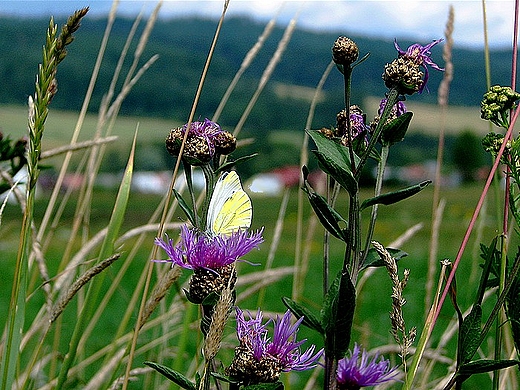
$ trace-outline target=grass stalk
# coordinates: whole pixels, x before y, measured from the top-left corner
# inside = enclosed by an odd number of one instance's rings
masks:
[[[233,134],[236,138],[242,129],[244,124],[262,92],[280,60],[291,39],[295,29],[297,21],[297,14],[289,23],[284,32],[283,36],[279,42],[276,50],[265,69],[260,79],[258,86],[243,112],[233,132]]]
[[[258,38],[256,42],[246,55],[240,66],[239,70],[235,74],[231,82],[225,92],[211,120],[218,123],[219,118],[233,91],[244,73],[249,67],[260,51],[268,37],[270,36],[276,25],[276,15],[268,23],[265,27],[262,33]]]
[[[29,259],[31,244],[31,232],[33,219],[36,185],[39,175],[39,161],[41,153],[43,135],[48,112],[48,107],[57,90],[56,81],[57,66],[66,56],[65,47],[73,41],[73,33],[79,28],[81,19],[87,14],[89,8],[85,8],[76,12],[68,18],[59,35],[57,27],[51,17],[46,36],[46,41],[43,51],[43,59],[36,78],[34,98],[29,97],[29,114],[28,121],[29,139],[27,157],[28,180],[25,207],[23,215],[15,272],[6,329],[6,336],[1,367],[1,389],[9,389],[13,387],[16,368],[19,363],[19,351],[22,338],[25,315],[25,305],[29,267]]]
[[[272,266],[279,243],[282,235],[289,197],[290,193],[290,189],[286,188],[284,191],[279,211],[274,230],[273,238],[272,239],[264,269],[264,270],[268,270],[272,269]],[[266,292],[265,288],[263,288],[258,292],[257,307],[262,307],[263,305],[264,299]]]
[[[440,301],[439,298],[448,265],[448,262],[442,262],[441,273],[438,280],[437,291],[436,295],[424,324],[413,358],[409,368],[407,372],[405,382],[403,386],[403,390],[408,390],[413,388],[413,384],[418,371],[419,364],[424,355],[433,327],[435,324],[435,314],[438,310]]]
[[[74,144],[77,142],[87,111],[101,66],[102,61],[106,48],[110,34],[115,18],[117,8],[119,1],[115,0],[109,13],[107,23],[100,48],[96,60],[91,77],[74,131],[70,144]],[[72,157],[72,151],[68,151],[62,164],[47,207],[38,232],[37,238],[40,242],[42,240],[47,231],[47,226],[53,215],[54,208],[57,202],[70,161]]]
[[[482,192],[475,208],[471,219],[469,223],[453,264],[453,266],[439,301],[439,305],[433,318],[433,322],[432,331],[440,312],[441,308],[448,293],[451,283],[455,276],[456,271],[468,242],[483,204],[488,191],[498,167],[506,146],[505,140],[511,136],[513,130],[520,111],[520,107],[517,107],[514,112],[503,142],[498,152],[494,163],[491,169]]]
[[[452,50],[453,46],[454,14],[454,7],[450,5],[448,17],[445,29],[445,44],[443,48],[443,58],[445,63],[443,77],[438,89],[438,97],[437,101],[441,111],[438,143],[432,205],[432,215],[430,245],[429,251],[427,276],[425,290],[425,313],[424,317],[426,318],[428,310],[431,304],[435,274],[437,269],[437,259],[439,235],[439,231],[441,224],[442,215],[440,205],[440,193],[442,186],[442,169],[444,157],[446,122],[446,117],[448,105],[448,100],[450,87],[453,76]]]
[[[122,386],[123,390],[127,390],[131,368],[135,353],[137,342],[137,337],[141,326],[140,322],[144,312],[152,274],[153,265],[149,263],[145,283],[143,290],[137,322],[135,327],[130,345],[126,368]],[[187,130],[192,123],[204,83],[220,32],[229,3],[229,0],[225,0],[223,9],[207,58],[195,96],[194,100],[187,124]],[[164,232],[164,225],[166,221],[167,210],[170,203],[181,160],[181,158],[178,158],[174,169],[162,215],[159,228],[157,233],[157,237],[161,237]],[[179,156],[182,156],[186,141],[189,131],[186,131],[179,152]],[[152,259],[156,258],[158,249],[155,245],[152,251]]]

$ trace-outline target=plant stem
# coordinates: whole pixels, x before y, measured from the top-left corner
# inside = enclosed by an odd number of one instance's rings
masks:
[[[208,210],[215,186],[216,178],[213,170],[209,164],[206,164],[201,166],[203,172],[205,177],[206,187],[206,193],[203,204],[202,211],[201,222],[202,226],[202,230],[210,229],[212,227],[206,226]]]
[[[351,165],[351,170],[354,175],[356,171],[353,146],[350,116],[350,108],[351,86],[351,82],[352,68],[350,65],[344,68],[344,85],[345,105],[347,132],[348,147]]]
[[[384,173],[386,165],[389,152],[389,145],[383,145],[381,152],[380,160],[378,164],[376,183],[374,192],[374,196],[378,197],[381,193],[382,185],[384,178]],[[361,259],[360,264],[362,264],[366,258],[370,244],[372,241],[373,233],[375,228],[375,224],[377,219],[378,208],[378,204],[375,204],[372,208],[368,231],[365,246],[363,251],[361,255]]]
[[[397,89],[390,89],[387,96],[387,101],[384,109],[377,124],[376,128],[370,138],[369,144],[366,149],[365,153],[361,157],[361,159],[355,172],[355,179],[359,180],[362,169],[375,145],[378,141],[380,137],[381,133],[395,103],[397,103],[399,95]]]
[[[360,255],[359,251],[361,239],[360,230],[361,230],[360,223],[359,196],[357,192],[349,197],[349,230],[343,266],[343,271],[349,271],[351,275],[351,280],[354,285],[357,278],[359,265]],[[349,266],[351,270],[347,270]]]

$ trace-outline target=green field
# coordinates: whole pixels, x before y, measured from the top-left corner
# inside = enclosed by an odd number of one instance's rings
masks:
[[[396,239],[408,228],[419,223],[423,224],[422,229],[400,248],[410,255],[401,261],[400,267],[411,269],[411,277],[405,292],[407,303],[405,310],[407,325],[421,327],[424,311],[424,286],[426,279],[430,224],[432,188],[428,188],[418,195],[399,204],[380,207],[380,218],[376,228],[375,239],[386,245]],[[355,320],[353,338],[369,349],[392,342],[389,332],[389,318],[391,285],[385,270],[379,268],[369,279],[360,295]],[[480,185],[443,190],[442,196],[446,204],[439,245],[439,259],[446,258],[454,259],[481,189]],[[85,354],[96,350],[109,343],[118,325],[118,312],[126,306],[138,278],[148,261],[148,256],[153,244],[153,234],[149,234],[119,287],[117,297],[112,301],[97,327],[96,341],[88,345]],[[253,197],[254,217],[253,228],[265,227],[265,242],[259,251],[253,251],[246,259],[259,265],[255,267],[244,263],[240,265],[240,273],[249,274],[263,269],[267,259],[281,198]],[[16,206],[9,206],[4,214],[0,233],[3,257],[5,262],[0,294],[0,306],[7,307],[10,288],[8,282],[12,277],[20,216]],[[307,242],[311,250],[302,301],[312,310],[318,311],[321,300],[322,278],[322,228],[317,228],[312,240]],[[286,215],[281,239],[274,258],[272,268],[291,266],[294,261],[297,198],[296,189],[293,189]],[[474,287],[478,277],[476,268],[479,261],[476,250],[476,240],[472,238],[458,272],[459,305],[466,310],[474,295]],[[139,226],[147,220],[159,203],[159,197],[132,193],[123,231]],[[291,296],[292,276],[286,276],[266,289],[260,306],[267,311],[285,311],[279,297]],[[114,193],[101,191],[96,193],[92,204],[91,231],[96,232],[107,223],[115,197]],[[58,265],[70,226],[70,221],[75,207],[73,202],[67,207],[47,256],[50,269]],[[484,243],[489,243],[497,227],[491,214],[494,206],[492,201],[483,217],[482,239]],[[34,293],[29,301],[29,319],[43,303],[40,281],[33,279],[31,289]],[[333,238],[331,249],[331,268],[336,271],[342,265],[343,251],[341,244]],[[436,334],[438,338],[453,313],[451,304],[446,301]],[[239,303],[241,307],[254,310],[260,305],[256,294]],[[107,289],[120,266],[116,263],[108,270],[106,283]],[[65,313],[65,325],[74,319],[74,303]],[[319,345],[320,340],[306,329],[302,329],[301,334]],[[44,196],[37,202],[37,210],[43,210],[46,202]],[[309,206],[305,204],[305,227],[311,214]],[[131,248],[129,241],[121,248],[124,254]],[[252,286],[238,288],[238,295],[247,288]],[[362,196],[370,196],[370,192],[364,190]],[[186,279],[190,275],[186,270],[182,279]],[[67,335],[69,325],[61,330]],[[66,345],[64,336],[62,349]],[[346,200],[340,199],[339,206]],[[183,215],[178,213],[174,220]],[[37,215],[37,222],[42,215]]]
[[[404,268],[411,269],[410,281],[405,291],[405,314],[408,327],[415,326],[421,329],[425,312],[424,299],[431,228],[431,215],[433,187],[430,186],[417,195],[393,206],[381,206],[374,239],[387,246],[411,227],[422,223],[421,229],[400,247],[409,255],[400,262],[401,275]],[[388,313],[391,306],[391,283],[384,269],[377,269],[366,283],[359,295],[354,322],[353,340],[363,344],[365,348],[373,348],[392,343]],[[106,310],[96,326],[92,337],[82,353],[87,356],[110,343],[119,324],[121,312],[125,311],[139,278],[147,266],[153,245],[154,233],[149,233],[139,247]],[[445,258],[454,259],[483,186],[482,182],[467,186],[442,189],[441,197],[446,203],[440,231],[438,261]],[[473,235],[463,257],[458,273],[458,288],[459,304],[463,310],[468,308],[474,296],[479,274],[478,242],[488,245],[500,226],[495,216],[500,214],[492,191],[482,213],[479,228]],[[259,265],[239,264],[240,275],[251,275],[265,268],[273,238],[282,197],[262,197],[252,195],[254,218],[252,229],[264,228],[265,241],[260,250],[249,254],[246,260]],[[9,204],[3,214],[0,229],[0,250],[5,263],[0,286],[0,307],[8,307],[21,221],[19,206]],[[305,273],[303,293],[299,300],[312,310],[318,312],[322,297],[322,252],[323,230],[318,223],[315,232],[304,240],[304,250],[309,249],[308,267]],[[279,298],[292,295],[292,275],[284,277],[249,297],[241,300],[241,294],[255,285],[239,286],[237,290],[241,308],[255,311],[258,306],[269,312],[280,312],[286,310]],[[161,140],[172,125],[169,121],[150,118],[118,118],[112,133],[121,137],[117,144],[126,156],[137,122],[140,129],[139,140]],[[297,188],[292,188],[287,210],[283,218],[283,229],[272,262],[274,268],[294,265],[297,215]],[[51,276],[56,273],[68,241],[77,202],[77,194],[73,193],[60,220],[53,228],[55,232],[45,256]],[[92,198],[89,221],[82,229],[81,239],[86,241],[108,224],[116,196],[114,191],[96,189]],[[44,138],[44,148],[48,149],[69,143],[78,114],[51,110]],[[131,193],[122,233],[145,224],[159,205],[161,197],[136,193]],[[0,122],[4,133],[16,138],[24,134],[25,110],[19,107],[0,107]],[[42,281],[35,272],[30,281],[27,319],[28,324],[43,304]],[[61,334],[57,343],[59,352],[64,353],[75,321],[77,296],[65,311],[60,330]],[[332,237],[330,253],[332,275],[340,269],[343,259],[343,245]],[[451,303],[446,301],[433,338],[438,341],[453,314]],[[47,205],[49,193],[43,190],[37,199],[35,221],[38,227]],[[92,138],[96,127],[96,116],[88,114],[80,140]],[[225,362],[229,361],[235,341],[232,335],[232,321],[227,326],[229,332],[221,358]],[[106,271],[102,289],[109,289],[122,265],[117,262]],[[305,234],[310,229],[313,212],[304,198],[304,220]],[[124,259],[132,250],[136,240],[131,238],[120,247]],[[321,340],[305,328],[300,335],[319,345]],[[337,204],[337,210],[346,215],[347,199],[340,197]],[[177,335],[165,344],[174,351],[183,336]],[[454,358],[456,339],[448,343],[446,356]],[[98,361],[83,373],[87,379],[102,363]],[[487,376],[481,375],[468,382],[487,385]],[[171,219],[174,223],[186,219],[178,209]],[[426,129],[425,121],[421,123],[421,115],[417,115],[414,127]],[[435,372],[442,377],[447,369],[447,365],[438,365]],[[163,362],[173,365],[178,357],[173,353]],[[153,339],[155,332],[143,334],[143,343]],[[181,285],[173,287],[168,299],[173,300]],[[190,353],[197,353],[192,339],[186,349]],[[156,269],[158,276],[167,269],[168,265],[158,265]],[[371,196],[370,190],[362,189],[361,200]],[[79,238],[73,250],[80,251],[82,244]],[[188,280],[189,272],[185,271],[180,282]],[[465,115],[474,116],[474,109],[468,109]],[[169,231],[172,238],[177,236],[177,231]],[[2,328],[5,320],[3,316],[0,321]],[[143,388],[139,381],[135,388]],[[60,165],[58,159],[51,164]],[[363,216],[368,219],[368,209]],[[133,308],[134,317],[138,308]]]

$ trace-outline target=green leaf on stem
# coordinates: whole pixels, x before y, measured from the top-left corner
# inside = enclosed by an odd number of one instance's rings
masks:
[[[196,390],[195,384],[189,380],[182,374],[166,366],[153,362],[149,361],[145,361],[144,364],[154,369],[170,380],[175,383],[182,388],[188,390]]]
[[[341,273],[339,273],[330,286],[324,298],[323,306],[322,306],[320,314],[320,321],[325,333],[325,354],[331,356],[334,349],[334,337],[335,313],[337,310],[337,302]]]
[[[508,319],[510,320],[513,338],[517,352],[520,351],[520,287],[517,279],[514,283],[507,297],[507,309],[506,311]]]
[[[358,184],[351,169],[359,163],[359,157],[354,154],[354,161],[351,161],[348,148],[328,138],[319,131],[308,131],[309,136],[313,139],[318,149],[313,151],[317,158],[321,169],[335,179],[351,196],[357,193],[358,189]]]
[[[197,217],[191,208],[187,203],[179,192],[175,189],[173,189],[173,192],[181,208],[186,215],[190,222],[193,226],[199,226],[196,222]]]
[[[234,166],[235,166],[240,163],[247,161],[257,156],[258,154],[259,153],[255,153],[250,155],[240,157],[235,160],[230,160],[225,162],[216,169],[215,168],[215,173],[217,176],[220,172],[224,172],[229,170]]]
[[[337,359],[343,358],[347,352],[350,341],[355,305],[356,292],[347,270],[339,273],[333,282],[326,295],[324,303],[321,313],[321,320],[322,326],[325,331],[325,353],[330,355]]]
[[[339,214],[327,201],[324,197],[316,193],[309,184],[307,180],[308,170],[303,166],[304,182],[304,187],[302,187],[303,191],[307,194],[309,201],[318,218],[326,230],[335,237],[343,241],[347,239],[346,229],[349,222]],[[343,229],[340,224],[344,225]]]
[[[469,362],[479,347],[479,342],[481,330],[482,310],[481,305],[475,304],[472,308],[471,312],[465,317],[460,328],[459,337],[457,359],[459,365],[463,365]]]
[[[388,205],[393,204],[410,197],[416,194],[431,184],[431,180],[427,180],[418,184],[410,186],[400,190],[393,192],[381,195],[371,198],[367,199],[361,204],[360,209],[361,210],[374,205],[379,204]]]
[[[458,376],[468,377],[474,374],[484,373],[492,371],[499,370],[520,364],[520,360],[486,360],[484,359],[462,364],[458,371]]]
[[[370,248],[364,261],[361,267],[361,270],[371,267],[382,267],[386,266],[385,262],[381,258],[375,249],[376,248]],[[409,254],[399,249],[391,248],[385,248],[395,260],[398,261],[404,257],[405,257]]]
[[[237,384],[238,382],[232,380],[228,377],[218,372],[211,372],[210,375],[216,379],[223,382]]]
[[[341,279],[339,289],[337,310],[336,317],[335,342],[335,358],[339,360],[344,357],[348,350],[351,335],[356,299],[356,291],[348,272],[344,271],[341,276]]]
[[[323,327],[319,320],[310,310],[287,297],[282,297],[282,300],[285,306],[298,318],[303,318],[302,325],[306,326],[318,332],[323,335],[324,331]]]
[[[99,255],[100,261],[113,255],[115,243],[122,225],[127,207],[131,189],[131,185],[134,169],[134,160],[137,137],[137,129],[136,129],[129,158],[127,164],[118,192],[110,220],[107,229],[106,235],[101,247]]]
[[[506,297],[506,311],[507,317],[510,321],[513,338],[517,352],[520,351],[520,279],[519,275],[508,275],[508,278],[514,277],[511,287]],[[518,259],[520,255],[518,252],[515,259]]]
[[[386,146],[390,146],[394,144],[403,140],[412,118],[413,114],[412,112],[406,112],[388,123],[384,125],[381,136],[381,140],[382,144]]]

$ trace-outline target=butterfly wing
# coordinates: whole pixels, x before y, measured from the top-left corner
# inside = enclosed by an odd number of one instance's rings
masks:
[[[207,226],[213,234],[224,234],[228,235],[239,230],[249,229],[252,218],[252,207],[250,198],[242,188],[238,175],[233,171],[222,174],[217,182],[208,209]]]

